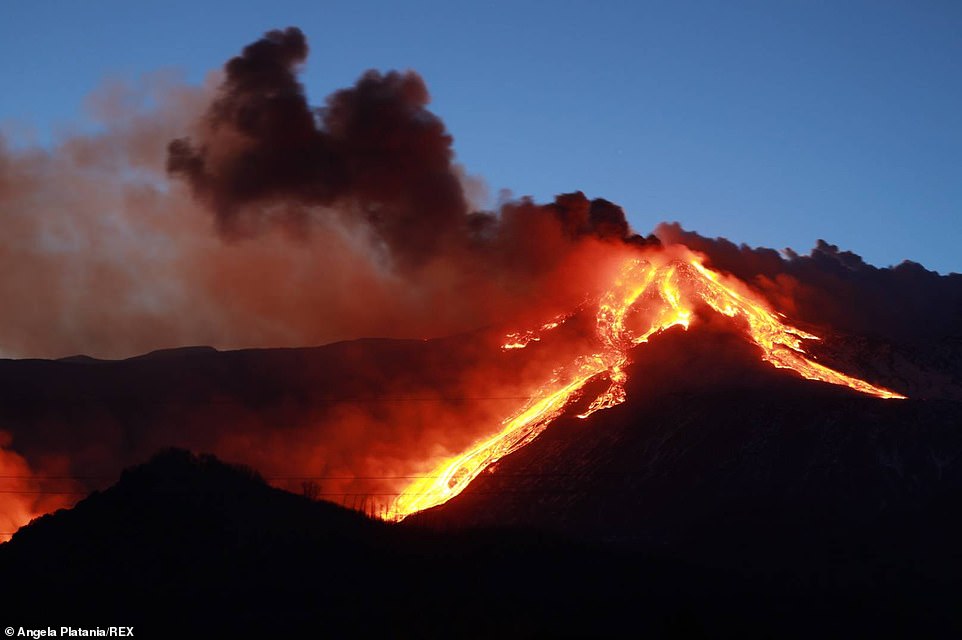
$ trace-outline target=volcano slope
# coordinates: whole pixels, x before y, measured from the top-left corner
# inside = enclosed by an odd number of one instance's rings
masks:
[[[480,475],[463,493],[441,506],[412,516],[404,523],[449,530],[500,525],[560,533],[627,551],[668,558],[713,572],[728,586],[717,596],[737,608],[754,598],[772,611],[798,611],[799,601],[812,605],[809,614],[824,621],[861,619],[855,628],[886,611],[885,618],[927,619],[935,625],[953,625],[962,557],[957,548],[962,526],[962,403],[952,399],[879,400],[839,387],[808,381],[759,361],[757,350],[729,330],[708,324],[687,331],[673,329],[635,350],[628,372],[627,402],[581,420],[575,405],[536,440]]]
[[[536,440],[478,477],[461,496],[416,518],[441,524],[523,524],[575,532],[591,537],[667,543],[679,540],[676,526],[697,537],[702,524],[714,524],[706,535],[717,537],[719,524],[756,520],[761,527],[776,514],[786,517],[795,512],[854,521],[926,506],[962,486],[962,403],[952,399],[882,400],[838,386],[804,380],[793,372],[762,362],[758,350],[725,326],[708,323],[686,330],[676,327],[634,349],[627,373],[626,402],[582,419],[575,417],[582,409],[576,402]]]

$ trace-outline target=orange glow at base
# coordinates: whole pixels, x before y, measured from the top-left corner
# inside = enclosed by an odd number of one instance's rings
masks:
[[[626,369],[631,349],[672,326],[690,327],[697,306],[704,304],[718,313],[744,324],[747,338],[761,349],[761,358],[776,367],[793,370],[806,379],[841,385],[881,398],[905,398],[899,394],[842,373],[813,361],[805,352],[802,342],[819,338],[786,323],[784,316],[770,309],[766,302],[735,278],[727,278],[703,266],[700,258],[688,252],[665,252],[626,259],[612,286],[599,297],[595,314],[595,351],[576,356],[570,364],[556,371],[552,379],[537,390],[523,407],[503,422],[499,431],[466,451],[443,460],[433,471],[408,485],[386,513],[387,519],[400,520],[411,514],[442,504],[462,492],[487,467],[532,441],[578,397],[588,382],[605,375],[609,382],[607,389],[591,401],[581,418],[625,402]],[[537,330],[509,333],[501,349],[520,349],[540,340],[540,333],[555,328],[570,318],[570,314],[545,324]]]
[[[11,437],[6,431],[0,431],[0,543],[8,541],[14,532],[35,518],[67,505],[70,501],[67,497],[68,493],[61,494],[44,491],[42,484],[34,475],[25,459],[8,448],[11,443]]]

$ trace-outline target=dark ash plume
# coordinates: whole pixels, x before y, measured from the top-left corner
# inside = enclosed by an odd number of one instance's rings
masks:
[[[435,252],[440,242],[466,223],[467,203],[453,159],[452,140],[441,120],[425,108],[430,98],[423,80],[415,72],[366,72],[354,87],[333,93],[322,108],[314,109],[308,103],[296,72],[308,53],[306,38],[298,28],[271,31],[227,63],[219,95],[209,108],[199,136],[174,140],[169,146],[168,171],[186,179],[196,196],[213,208],[220,230],[228,235],[250,235],[272,217],[297,227],[302,226],[311,206],[335,207],[365,220],[401,263],[418,263]]]

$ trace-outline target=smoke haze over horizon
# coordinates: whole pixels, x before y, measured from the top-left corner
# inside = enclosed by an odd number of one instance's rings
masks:
[[[0,325],[0,357],[129,356],[161,348],[204,343],[221,348],[312,345],[360,337],[434,337],[566,311],[597,288],[604,264],[636,246],[656,246],[660,240],[635,234],[618,205],[573,191],[542,205],[525,198],[504,200],[495,211],[477,211],[480,181],[455,162],[452,134],[428,107],[430,97],[423,79],[414,72],[365,72],[354,86],[331,94],[320,109],[311,106],[297,74],[308,55],[307,39],[297,28],[269,32],[197,87],[166,73],[146,77],[138,84],[109,83],[89,98],[99,132],[66,135],[53,148],[0,144],[0,296],[6,304]],[[912,263],[877,270],[852,254],[820,241],[810,256],[737,246],[725,239],[706,239],[675,224],[661,224],[654,234],[664,242],[681,242],[761,291],[778,310],[842,330],[911,340],[918,331],[900,316],[906,304],[937,321],[924,329],[940,334],[955,331],[962,313],[962,276],[940,276]]]

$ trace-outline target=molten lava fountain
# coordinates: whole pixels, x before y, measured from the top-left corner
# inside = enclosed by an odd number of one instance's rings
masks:
[[[630,350],[656,334],[676,324],[688,329],[696,305],[702,302],[719,314],[745,322],[747,335],[761,350],[761,357],[776,367],[791,369],[808,379],[847,386],[860,392],[883,398],[905,398],[898,394],[826,367],[807,357],[802,341],[819,339],[786,323],[783,315],[773,311],[740,281],[724,277],[705,267],[699,257],[687,252],[680,258],[666,251],[642,257],[632,257],[625,261],[613,285],[598,298],[595,319],[597,351],[577,356],[569,365],[558,370],[550,381],[543,385],[519,411],[505,420],[500,431],[464,452],[446,459],[429,474],[415,480],[398,497],[386,515],[388,519],[400,520],[413,513],[444,503],[458,494],[487,467],[531,442],[580,395],[586,384],[603,375],[610,381],[608,388],[592,401],[580,418],[624,402],[626,373]],[[529,342],[538,340],[540,332],[554,329],[566,320],[560,319],[541,326],[540,330],[509,334],[503,349],[524,348]]]

